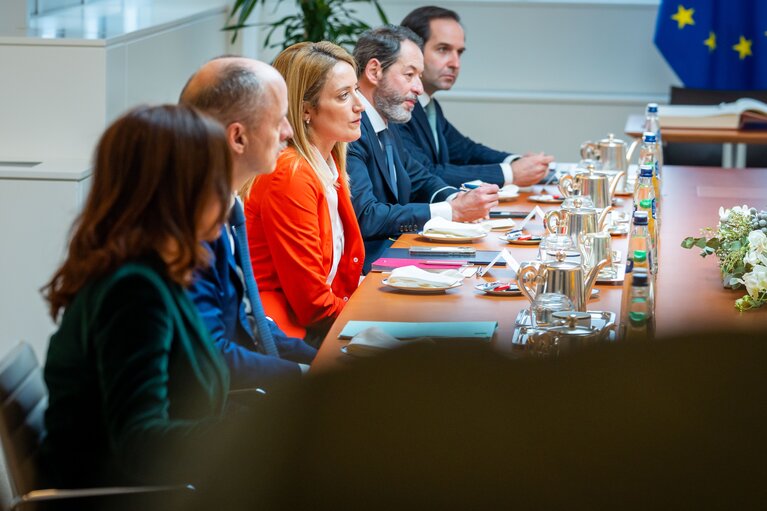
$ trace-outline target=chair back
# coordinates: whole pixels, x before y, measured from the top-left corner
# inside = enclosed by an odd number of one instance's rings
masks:
[[[44,433],[44,414],[47,407],[48,395],[42,372],[32,347],[27,342],[20,342],[13,350],[0,361],[0,440],[14,497],[18,497],[38,487],[39,469],[39,449]]]

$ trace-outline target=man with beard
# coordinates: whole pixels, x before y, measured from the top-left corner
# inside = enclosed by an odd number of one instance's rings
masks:
[[[473,141],[459,132],[445,117],[441,107],[433,96],[436,91],[449,89],[455,84],[460,70],[460,63],[465,47],[465,38],[458,14],[451,10],[433,6],[424,6],[416,9],[406,16],[401,25],[412,30],[424,40],[424,70],[422,78],[425,94],[420,95],[409,122],[399,127],[404,146],[410,153],[434,173],[450,184],[458,186],[464,182],[476,179],[500,185],[515,184],[521,186],[527,186],[535,183],[545,176],[553,157],[541,153],[521,155],[498,151]]]
[[[405,151],[397,133],[389,127],[389,123],[401,124],[409,121],[419,94],[423,93],[420,76],[423,71],[422,39],[407,28],[388,25],[366,31],[359,39],[354,51],[354,56],[358,66],[359,92],[365,108],[361,121],[361,138],[349,146],[347,167],[351,183],[352,200],[365,243],[366,255],[364,271],[368,271],[372,262],[391,244],[390,237],[406,232],[417,232],[433,216],[461,222],[478,220],[487,216],[490,209],[498,204],[498,186],[484,185],[469,192],[460,192],[432,173]]]

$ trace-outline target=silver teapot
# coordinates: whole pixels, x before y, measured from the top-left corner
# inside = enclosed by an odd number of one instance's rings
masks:
[[[517,273],[517,284],[521,292],[533,304],[538,293],[561,293],[571,300],[576,311],[585,311],[589,299],[599,273],[608,262],[606,259],[602,260],[589,271],[586,274],[580,264],[566,261],[566,253],[558,252],[556,256],[556,261],[544,263],[530,263],[521,268]]]
[[[579,193],[581,196],[590,198],[597,209],[603,209],[611,206],[613,197],[621,178],[625,176],[626,172],[622,170],[611,177],[606,174],[595,172],[594,165],[589,165],[586,172],[580,172],[574,175],[566,175],[560,178],[559,183],[559,190],[564,197],[571,197]]]
[[[549,234],[564,234],[572,237],[578,247],[580,235],[604,230],[608,212],[612,209],[612,206],[607,206],[600,212],[594,207],[588,206],[584,206],[584,201],[576,196],[569,207],[562,207],[562,209],[548,211],[544,218],[544,224]]]
[[[597,142],[588,141],[583,143],[580,148],[581,157],[585,160],[593,160],[599,162],[602,170],[609,171],[626,171],[630,163],[634,151],[637,146],[637,143],[632,143],[631,147],[627,149],[627,144],[622,140],[615,138],[611,132],[606,139],[602,139]]]

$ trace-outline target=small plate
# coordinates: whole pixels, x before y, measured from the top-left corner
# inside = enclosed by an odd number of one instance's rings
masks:
[[[437,233],[426,234],[422,231],[417,234],[424,238],[432,241],[452,243],[456,243],[471,242],[480,240],[486,237],[488,233],[484,233],[479,236],[462,237],[458,237]]]
[[[518,237],[525,235],[522,233],[514,233],[516,234],[499,236],[500,239],[510,244],[525,245],[537,245],[541,243],[542,237],[538,236],[534,236],[530,239],[519,240]]]
[[[483,292],[488,295],[495,296],[521,296],[523,292],[521,292],[516,284],[496,282],[484,282],[486,283],[481,283],[474,286],[476,290]],[[510,284],[509,289],[502,291],[496,291],[494,287],[500,287],[500,285],[505,285]]]
[[[463,285],[463,281],[460,281],[453,285],[442,287],[421,287],[403,286],[389,283],[388,279],[384,279],[380,282],[384,285],[403,292],[418,294],[434,294],[443,293],[447,290],[457,288]]]
[[[558,204],[564,202],[564,197],[552,195],[532,195],[527,198],[533,202],[553,204]]]
[[[495,219],[483,220],[480,224],[486,228],[488,228],[491,230],[508,230],[514,227],[516,223],[514,219],[499,218]]]

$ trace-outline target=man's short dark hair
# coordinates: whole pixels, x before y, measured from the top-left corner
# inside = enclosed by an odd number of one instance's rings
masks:
[[[362,75],[367,64],[371,59],[376,58],[381,64],[383,72],[398,60],[401,44],[404,40],[409,40],[415,44],[423,51],[423,39],[408,28],[394,25],[384,25],[364,32],[360,37],[355,47],[353,55],[357,63],[358,76]]]
[[[460,17],[455,11],[435,6],[424,6],[416,9],[409,13],[401,22],[401,26],[408,28],[422,38],[424,42],[428,41],[431,35],[430,22],[435,19],[452,19],[460,24]]]
[[[187,104],[193,106],[217,119],[222,125],[227,126],[234,122],[243,122],[250,124],[257,122],[264,100],[264,87],[263,80],[250,68],[238,62],[234,62],[226,65],[216,80],[201,87],[191,88],[190,84],[195,77],[190,78],[181,94],[180,103]],[[227,58],[223,56],[211,60]]]

